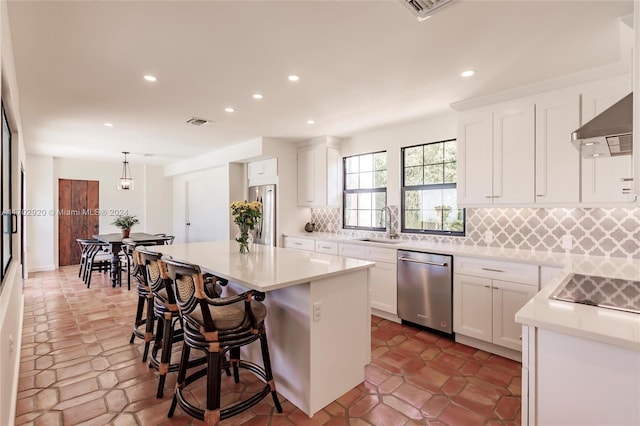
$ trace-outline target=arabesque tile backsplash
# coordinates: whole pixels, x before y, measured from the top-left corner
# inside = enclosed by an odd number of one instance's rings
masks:
[[[442,242],[458,244],[556,252],[561,253],[567,252],[562,246],[562,236],[571,235],[573,247],[568,251],[573,254],[580,254],[640,259],[640,208],[467,208],[466,212],[467,216],[465,237],[455,237],[409,234],[401,234],[401,238],[405,240]],[[334,232],[381,237],[384,233],[346,230],[341,229],[341,210],[337,208],[312,208],[310,220],[316,224],[316,230],[320,232]],[[391,206],[393,229],[399,233],[399,206]],[[493,240],[490,244],[484,240],[488,232],[493,235]]]

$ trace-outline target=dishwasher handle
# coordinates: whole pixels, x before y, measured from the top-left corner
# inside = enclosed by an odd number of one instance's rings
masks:
[[[435,266],[445,267],[449,265],[445,262],[436,262],[420,260],[404,257],[399,257],[398,260],[400,261],[404,261],[413,263],[417,263]]]

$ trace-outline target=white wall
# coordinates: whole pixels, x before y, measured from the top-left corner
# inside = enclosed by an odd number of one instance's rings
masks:
[[[438,117],[414,121],[359,134],[347,139],[343,140],[339,147],[342,157],[384,150],[387,150],[387,200],[389,205],[400,205],[400,168],[401,164],[400,153],[400,148],[409,146],[457,138],[457,116],[452,112]]]
[[[23,305],[22,283],[20,262],[21,258],[20,236],[25,230],[21,229],[19,221],[18,233],[14,234],[12,240],[12,249],[13,259],[9,266],[0,290],[0,424],[10,426],[14,424],[19,368],[22,329]],[[11,36],[8,17],[7,2],[0,2],[0,57],[1,65],[0,70],[2,98],[12,132],[12,194],[13,208],[20,208],[21,191],[20,186],[20,170],[24,166],[26,170],[26,158],[20,118],[19,96],[16,78]]]
[[[191,238],[189,242],[222,240],[229,239],[229,211],[228,207],[229,193],[229,164],[206,170],[177,176],[173,178],[173,228],[177,243],[186,242],[185,224],[187,220],[187,200],[189,200],[189,220],[191,224],[190,231]],[[188,197],[186,189],[188,185]]]
[[[158,233],[173,234],[173,190],[173,179],[164,176],[164,171],[162,167],[144,166],[145,183],[144,212],[145,223],[141,223],[144,227],[145,231],[153,234]]]
[[[54,233],[56,216],[48,213],[55,210],[54,194],[55,192],[53,176],[54,164],[53,158],[49,156],[42,156],[28,155],[28,169],[26,173],[27,196],[26,205],[29,211],[47,214],[27,215],[25,221],[28,230],[27,247],[28,270],[31,272],[55,269],[57,263],[55,255],[57,248],[55,242]]]

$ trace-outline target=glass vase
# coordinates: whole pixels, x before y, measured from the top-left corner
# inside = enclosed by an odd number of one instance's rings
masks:
[[[249,230],[243,230],[241,229],[239,233],[235,235],[235,239],[239,245],[239,252],[242,254],[250,252],[253,246],[253,238],[252,234],[247,231]]]

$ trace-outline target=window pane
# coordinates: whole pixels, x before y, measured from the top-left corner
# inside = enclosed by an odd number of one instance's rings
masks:
[[[367,227],[372,227],[372,223],[371,210],[358,210],[358,226]]]
[[[421,229],[420,215],[419,211],[415,210],[405,210],[405,228],[412,229]]]
[[[449,231],[458,232],[463,232],[463,209],[452,209],[447,217],[445,218],[444,229]]]
[[[353,157],[347,157],[346,160],[346,164],[345,168],[346,173],[357,173],[359,170],[359,159],[358,155]]]
[[[418,166],[422,164],[422,156],[423,150],[421,145],[417,147],[407,148],[404,151],[404,162],[405,168],[407,167]]]
[[[349,193],[345,195],[345,207],[344,205],[345,210],[356,209],[357,207],[357,194],[353,193]]]
[[[444,142],[444,160],[445,162],[449,162],[456,161],[457,157],[457,142],[455,141]]]
[[[344,225],[347,226],[357,226],[357,210],[353,209],[353,210],[345,210]]]
[[[387,174],[386,170],[380,170],[382,171],[377,171],[376,170],[374,179],[375,179],[374,183],[374,187],[377,188],[382,188],[386,187],[387,183]]]
[[[422,191],[422,198],[421,209],[434,209],[438,206],[442,205],[442,194],[441,190],[426,190]]]
[[[360,173],[360,183],[359,187],[360,189],[373,188],[373,172],[366,172],[364,173]]]
[[[422,225],[423,229],[428,230],[441,230],[441,218],[438,211],[434,209],[430,209],[428,210],[422,210]]]
[[[358,209],[371,209],[372,207],[372,194],[368,192],[364,193],[358,193]]]
[[[387,168],[387,157],[386,152],[382,152],[374,154],[374,170],[386,170]]]
[[[420,185],[423,183],[422,180],[423,167],[411,167],[405,168],[405,183],[404,181],[405,186],[409,186]]]
[[[385,226],[385,220],[383,212],[380,210],[373,210],[373,226],[375,227],[384,228]]]
[[[386,204],[386,193],[382,192],[377,192],[373,194],[374,199],[374,203],[373,208],[376,209],[382,209]]]
[[[443,204],[452,208],[457,208],[457,193],[456,189],[451,188],[453,189],[446,189],[442,190],[442,204]]]
[[[359,183],[358,179],[359,175],[357,174],[347,174],[346,176],[345,189],[359,189]]]
[[[360,156],[360,172],[371,171],[373,171],[373,154],[366,154]]]
[[[12,258],[12,217],[10,212],[12,207],[10,198],[11,190],[11,136],[5,112],[3,107],[2,112],[2,212],[2,253],[3,267],[1,272],[3,277],[7,269]]]
[[[444,164],[444,183],[453,183],[457,182],[457,163],[455,162],[451,162],[453,163],[448,163]]]
[[[405,191],[404,204],[406,210],[418,210],[420,207],[421,191]]]
[[[433,165],[425,166],[424,171],[424,184],[438,184],[443,183],[443,164]]]
[[[443,143],[436,143],[434,144],[429,144],[424,146],[424,164],[435,164],[443,162]]]

